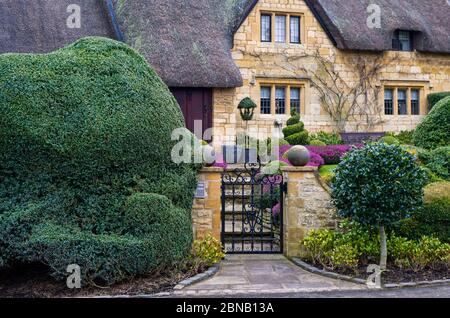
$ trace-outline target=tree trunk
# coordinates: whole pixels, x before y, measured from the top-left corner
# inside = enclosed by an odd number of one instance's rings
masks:
[[[380,226],[380,240],[381,244],[380,263],[380,267],[381,271],[385,271],[387,267],[387,240],[384,226]]]

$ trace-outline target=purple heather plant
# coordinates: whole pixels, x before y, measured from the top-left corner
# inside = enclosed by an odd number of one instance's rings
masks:
[[[339,164],[344,155],[348,152],[355,148],[363,148],[363,145],[339,145],[317,146],[305,146],[310,152],[318,154],[324,160],[324,164],[329,165]]]

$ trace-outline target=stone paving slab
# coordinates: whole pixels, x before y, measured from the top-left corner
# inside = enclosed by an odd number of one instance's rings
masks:
[[[221,264],[218,273],[213,277],[206,280],[174,292],[174,296],[218,296],[238,294],[245,294],[257,296],[267,294],[281,294],[307,292],[340,291],[351,290],[366,290],[365,286],[322,276],[310,273],[297,266],[281,255],[227,255],[225,260]]]

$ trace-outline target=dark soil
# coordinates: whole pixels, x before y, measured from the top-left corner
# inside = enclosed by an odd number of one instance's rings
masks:
[[[437,280],[450,279],[450,274],[449,269],[444,266],[440,268],[427,268],[421,271],[417,272],[410,270],[401,269],[392,265],[390,267],[388,264],[388,270],[383,273],[383,283],[388,284],[393,284],[413,282],[432,281]],[[326,268],[321,265],[317,264],[311,264],[316,267],[330,272],[334,272],[340,274],[357,278],[367,279],[370,274],[367,273],[367,265],[360,265],[356,270],[342,269],[332,269]]]
[[[80,289],[69,289],[66,285],[66,281],[60,282],[56,281],[50,275],[49,269],[42,265],[25,265],[16,267],[13,269],[0,271],[0,298],[48,298],[71,297],[92,297],[97,296],[132,295],[152,294],[172,290],[174,286],[184,279],[191,277],[206,270],[206,266],[202,265],[186,263],[177,267],[160,269],[145,276],[132,279],[128,281],[112,286],[87,286]]]

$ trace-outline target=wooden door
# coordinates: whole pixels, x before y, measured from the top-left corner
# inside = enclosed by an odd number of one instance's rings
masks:
[[[204,131],[212,127],[212,89],[208,88],[171,88],[170,90],[178,102],[185,118],[186,126],[190,131],[196,134],[197,138],[204,140]],[[196,121],[201,122],[201,129],[197,128],[198,131],[194,131]]]

